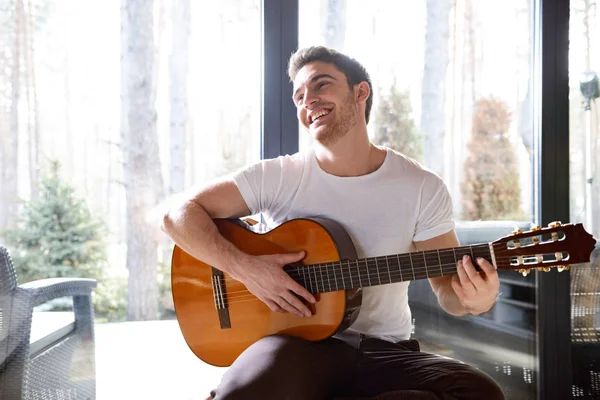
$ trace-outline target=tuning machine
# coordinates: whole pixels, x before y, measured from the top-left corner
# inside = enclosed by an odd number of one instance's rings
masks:
[[[569,270],[571,266],[570,265],[566,265],[564,266],[558,266],[558,268],[557,266],[558,272],[567,271]]]
[[[519,269],[518,272],[522,274],[525,278],[531,271],[530,269]]]
[[[551,228],[555,228],[560,226],[563,224],[559,221],[555,221],[553,222],[552,222],[548,225],[550,229]]]

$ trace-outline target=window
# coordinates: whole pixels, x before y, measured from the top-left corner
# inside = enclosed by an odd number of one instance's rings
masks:
[[[97,279],[98,285],[94,294],[97,398],[183,398],[209,392],[210,387],[198,388],[198,377],[219,373],[206,371],[183,340],[175,319],[170,291],[170,257],[172,245],[160,232],[160,221],[171,200],[201,183],[260,159],[261,2],[257,0],[202,2],[179,0],[170,2],[20,1],[0,3],[0,164],[1,170],[0,233],[15,260],[19,282],[55,276],[83,276]],[[27,244],[25,238],[48,236],[38,217],[42,215],[54,228],[56,219],[68,225],[51,232],[57,241]],[[45,314],[66,308],[63,301],[38,310]],[[42,255],[43,267],[31,269],[33,254]],[[33,209],[39,214],[28,220],[24,211]],[[39,317],[34,323],[37,331],[44,319]]]
[[[359,2],[328,0],[300,0],[299,46],[325,45],[346,53],[363,64],[371,76],[374,98],[368,132],[374,143],[391,147],[415,159],[441,176],[447,184],[453,199],[457,231],[462,245],[492,241],[511,232],[515,225],[527,230],[534,219],[534,142],[532,65],[533,53],[533,6],[528,2],[491,2],[432,0],[417,2],[382,0]],[[458,358],[477,366],[491,375],[502,385],[510,399],[536,398],[536,386],[533,379],[536,362],[535,339],[535,276],[524,277],[512,271],[500,271],[502,296],[491,311],[479,317],[449,318],[438,312],[437,300],[425,280],[412,282],[409,294],[415,322],[415,336],[426,350]],[[305,149],[312,143],[309,134],[300,127],[299,149]],[[469,340],[461,339],[468,329]]]

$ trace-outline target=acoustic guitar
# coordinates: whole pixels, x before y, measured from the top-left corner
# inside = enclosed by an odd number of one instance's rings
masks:
[[[313,315],[309,317],[298,317],[290,313],[273,312],[241,283],[219,270],[198,260],[175,245],[172,260],[172,290],[177,320],[186,342],[194,353],[206,363],[217,366],[229,366],[249,346],[263,337],[274,334],[294,335],[312,341],[322,340],[350,326],[357,317],[361,302],[361,288],[365,287],[456,274],[456,262],[464,255],[486,258],[498,269],[515,270],[526,274],[533,268],[548,271],[555,266],[561,272],[573,264],[589,262],[596,240],[579,224],[552,223],[546,228],[534,227],[528,232],[516,231],[493,242],[445,249],[358,259],[352,241],[342,226],[331,220],[315,218],[290,220],[267,232],[259,232],[245,221],[220,219],[214,221],[223,236],[247,254],[259,255],[305,251],[306,255],[301,264],[284,266],[284,270],[295,280],[315,295],[317,302],[309,305]]]

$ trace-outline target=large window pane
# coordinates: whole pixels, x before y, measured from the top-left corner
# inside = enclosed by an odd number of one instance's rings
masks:
[[[139,1],[52,0],[46,1],[0,1],[0,240],[14,256],[19,283],[50,277],[90,277],[99,282],[94,294],[97,397],[103,399],[132,398],[196,398],[216,384],[220,370],[213,370],[196,358],[185,343],[175,319],[170,288],[170,257],[172,244],[159,230],[162,215],[173,199],[201,183],[260,159],[260,0],[197,1]],[[34,340],[73,321],[63,314],[72,310],[70,302],[60,299],[36,311]],[[92,379],[94,370],[82,370],[87,353],[76,353],[67,369],[78,379]]]
[[[570,25],[569,72],[570,92],[570,213],[572,222],[582,222],[586,229],[596,238],[600,237],[600,138],[597,97],[599,96],[598,75],[600,71],[600,54],[597,49],[600,44],[599,28],[600,24],[596,3],[590,1],[575,0],[571,2]],[[600,398],[600,366],[597,361],[600,357],[600,259],[600,245],[597,244],[596,249],[592,254],[591,262],[571,269],[571,322],[573,382],[573,398]]]
[[[365,66],[372,78],[374,93],[373,109],[368,129],[372,142],[391,147],[417,160],[441,176],[448,185],[454,201],[454,214],[461,245],[492,241],[511,232],[515,225],[527,230],[534,219],[533,123],[532,56],[533,8],[529,1],[489,2],[437,0],[408,1],[378,0],[368,2],[325,0],[300,0],[299,46],[322,45],[333,47],[355,58]],[[486,371],[500,383],[509,399],[536,399],[535,368],[535,282],[533,274],[525,277],[514,272],[500,270],[502,297],[491,311],[479,317],[453,318],[441,312],[427,281],[411,282],[409,297],[415,321],[415,337],[421,341],[425,350],[461,359]],[[300,150],[305,149],[312,143],[309,134],[300,128]]]

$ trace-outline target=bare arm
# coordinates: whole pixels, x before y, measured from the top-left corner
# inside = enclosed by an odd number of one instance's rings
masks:
[[[163,218],[162,228],[165,233],[169,235],[178,246],[194,257],[236,277],[235,266],[244,265],[248,255],[240,250],[220,234],[213,221],[214,218],[233,218],[247,216],[250,212],[237,187],[231,178],[206,185],[195,195],[168,211]]]
[[[436,277],[429,279],[432,288],[437,297],[441,308],[450,314],[457,316],[472,314],[477,315],[487,311],[493,306],[499,286],[499,281],[497,272],[489,262],[483,259],[477,261],[482,270],[482,275],[476,270],[471,260],[467,257],[457,263],[457,275]],[[428,240],[414,243],[418,251],[423,251],[459,247],[459,242],[453,229],[452,231]]]
[[[315,302],[314,297],[303,287],[288,276],[282,269],[284,265],[300,261],[304,256],[304,252],[274,255],[251,256],[240,250],[221,235],[213,221],[214,218],[237,218],[249,215],[250,211],[234,181],[229,177],[206,186],[195,195],[168,211],[163,219],[162,230],[172,238],[175,243],[190,255],[229,274],[234,278],[244,283],[248,289],[274,311],[287,311],[300,316],[310,316],[310,310],[297,296],[301,297],[310,302]]]

